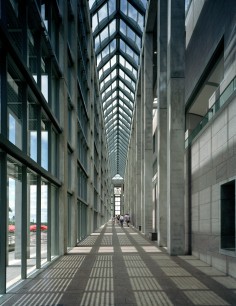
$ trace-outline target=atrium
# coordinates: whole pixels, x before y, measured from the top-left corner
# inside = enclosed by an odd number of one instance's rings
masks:
[[[236,220],[235,216],[236,144],[236,0],[23,0],[1,0],[0,5],[0,183],[0,301],[20,283],[33,277],[46,269],[78,247],[93,247],[94,239],[98,232],[102,234],[111,226],[113,235],[120,235],[116,216],[125,215],[130,217],[130,228],[121,229],[123,234],[138,235],[169,256],[192,256],[232,278],[236,278]],[[107,239],[108,247],[118,241],[122,246],[122,240]]]

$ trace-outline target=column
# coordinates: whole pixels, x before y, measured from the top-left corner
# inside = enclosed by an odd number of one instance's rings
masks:
[[[128,212],[130,215],[131,216],[133,212],[134,208],[134,204],[136,201],[135,183],[136,177],[136,167],[135,169],[136,153],[135,151],[136,147],[136,143],[135,128],[135,124],[133,124],[132,131],[132,139],[131,137],[132,145],[132,163],[131,165],[132,169],[131,186],[131,190],[132,194],[131,195],[131,200],[130,207]]]
[[[185,37],[185,0],[168,0],[168,22],[167,53],[167,116],[168,120],[167,143],[167,150],[168,154],[167,159],[167,204],[168,226],[168,243],[167,245],[169,254],[174,255],[180,255],[185,253],[184,208],[184,155],[185,151],[184,146],[184,133],[185,129],[184,122],[185,116],[184,111],[185,107],[184,94],[184,87],[185,83],[184,74]]]
[[[135,208],[136,206],[135,213],[136,217],[135,218],[135,227],[139,228],[140,225],[141,227],[141,96],[137,94],[136,105],[135,121],[136,127],[136,158],[135,162],[136,166],[135,165],[136,173],[136,199]]]
[[[144,167],[144,148],[145,144],[144,125],[144,58],[142,55],[141,68],[140,78],[141,84],[141,104],[140,113],[141,111],[139,124],[141,125],[141,132],[140,136],[141,138],[140,142],[141,148],[141,158],[140,162],[141,172],[141,195],[140,199],[141,203],[140,214],[141,221],[139,226],[141,226],[141,231],[144,232],[145,224],[145,215],[144,196],[144,184],[145,180]]]
[[[144,228],[143,232],[147,235],[153,231],[152,226],[152,211],[153,207],[152,190],[152,183],[153,161],[153,154],[152,131],[152,125],[153,97],[153,33],[145,33],[144,52],[144,108],[144,144],[144,177],[143,175],[144,183]]]
[[[157,127],[157,179],[158,183],[157,202],[157,217],[158,239],[158,246],[167,246],[167,175],[167,62],[166,64],[167,58],[167,0],[158,0],[158,12],[157,39],[158,43],[157,56],[158,67],[157,76],[158,81],[157,92],[158,101],[157,110],[157,116],[158,120]]]
[[[15,235],[15,259],[21,259],[22,257],[22,242],[21,244],[22,239],[22,235],[21,231],[22,227],[22,182],[17,179],[14,179],[15,191],[14,189],[15,195],[15,224],[16,228]],[[13,192],[13,191],[11,188],[11,192]]]

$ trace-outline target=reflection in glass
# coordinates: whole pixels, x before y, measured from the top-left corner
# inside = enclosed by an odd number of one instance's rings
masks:
[[[28,50],[27,65],[31,73],[34,77],[36,82],[37,82],[37,44],[37,40],[35,36],[35,30],[32,24],[32,29],[31,26],[31,20],[29,20],[29,28],[27,32],[28,44]]]
[[[42,113],[41,128],[41,166],[47,170],[48,170],[48,127],[48,123],[45,115],[43,114]]]
[[[108,14],[107,3],[98,11],[98,19],[99,19],[98,21],[100,24],[102,20],[106,18],[107,18]]]
[[[28,132],[27,130],[28,140],[28,155],[35,161],[37,161],[37,118],[38,108],[35,101],[32,96],[33,95],[29,94],[28,101],[28,117],[27,124]]]
[[[51,258],[53,258],[57,255],[58,255],[58,213],[58,191],[56,187],[52,185],[51,186],[51,232],[50,230],[51,236]]]
[[[12,72],[7,74],[7,99],[8,121],[8,139],[15,145],[21,149],[22,149],[22,87],[23,83],[19,80],[19,76],[14,72],[13,74]]]
[[[51,138],[51,145],[50,143],[51,149],[51,173],[55,176],[59,175],[58,174],[57,167],[58,156],[57,143],[57,136],[56,132],[52,129]]]
[[[59,80],[54,71],[53,70],[51,81],[51,108],[53,112],[57,118],[58,120],[59,118]]]
[[[46,180],[42,180],[41,183],[41,225],[40,229],[41,239],[41,264],[45,263],[47,260],[47,247],[48,227],[48,184]]]
[[[48,75],[47,68],[46,55],[43,55],[42,59],[41,57],[41,91],[46,101],[48,102]]]
[[[8,198],[7,214],[8,212],[7,225],[8,228],[7,233],[8,233],[7,240],[7,265],[6,272],[7,288],[15,283],[21,279],[22,254],[21,245],[22,238],[21,234],[22,214],[22,179],[21,166],[12,160],[9,159],[7,163],[7,172],[8,188],[7,192]]]
[[[27,192],[28,196],[27,203],[27,253],[27,275],[29,276],[36,268],[36,230],[37,208],[37,176],[33,173],[29,171],[28,170],[27,177]]]

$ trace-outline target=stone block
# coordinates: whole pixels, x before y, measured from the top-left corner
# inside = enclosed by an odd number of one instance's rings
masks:
[[[228,153],[227,151],[228,155],[228,158],[231,158],[234,154],[235,153],[234,150],[235,142],[235,138],[236,136],[235,136],[231,138],[229,138],[228,143]]]
[[[219,184],[215,184],[211,186],[212,202],[214,201],[218,201],[220,197],[220,189]]]
[[[209,203],[201,205],[200,206],[200,222],[204,220],[208,220],[208,221],[210,220],[211,204]]]
[[[214,156],[214,152],[220,149],[223,150],[227,147],[228,136],[227,133],[227,126],[225,125],[219,132],[212,137],[212,156]]]
[[[220,236],[218,235],[211,235],[209,241],[208,250],[209,252],[218,254],[219,252],[220,240]]]
[[[214,151],[213,149],[212,152],[212,167],[215,168],[224,161],[224,158],[222,148],[218,148],[220,149]]]
[[[200,178],[198,177],[193,180],[192,181],[192,193],[194,194],[198,192],[200,188],[199,187]]]
[[[200,159],[199,157],[200,164],[204,159],[204,162],[207,158],[207,163],[211,158],[211,143],[209,140],[209,142],[203,145],[200,149]]]
[[[200,258],[198,257],[200,256],[198,251],[196,250],[192,250],[192,255],[196,257],[196,258]]]
[[[214,121],[212,125],[212,137],[214,137],[217,133],[218,135],[218,132],[226,126],[227,122],[227,109],[223,110],[222,112]]]
[[[200,190],[199,197],[199,204],[201,205],[206,203],[210,203],[211,199],[211,188],[209,187],[207,188],[206,188],[201,191]]]
[[[192,207],[192,221],[198,220],[199,218],[199,210],[198,206],[194,206],[196,207]]]
[[[234,154],[236,154],[236,137],[235,135],[233,143],[234,145]]]
[[[199,138],[197,138],[192,144],[191,149],[192,155],[193,155],[199,152],[199,144],[200,146]]]
[[[229,121],[228,126],[228,137],[229,139],[235,136],[236,134],[236,116],[235,116]]]
[[[192,194],[192,207],[198,206],[199,204],[199,193],[194,193],[196,194]]]
[[[203,262],[207,262],[207,257],[208,259],[207,253],[200,252],[199,255],[199,259],[203,261]]]
[[[200,227],[199,231],[202,233],[210,233],[211,229],[211,225],[209,221],[209,219],[205,219],[207,220],[200,220]]]
[[[227,162],[223,162],[217,166],[216,171],[216,178],[217,182],[219,182],[226,179],[227,177]]]
[[[199,191],[201,191],[205,189],[207,185],[207,182],[206,175],[203,175],[199,177]],[[201,201],[200,202],[201,204]]]
[[[211,204],[211,218],[214,219],[219,219],[219,200],[217,201],[212,201]]]
[[[192,220],[192,233],[197,233],[199,230],[199,221],[197,220]]]
[[[200,176],[206,175],[206,173],[208,173],[212,168],[212,161],[211,157],[209,158],[207,158],[201,161],[200,163],[199,172],[200,172]]]
[[[227,146],[228,136],[228,128],[226,124],[217,134],[218,140],[217,138],[218,143],[218,147],[226,147],[222,149],[224,150]]]
[[[191,163],[192,169],[198,168],[199,164],[199,158],[200,154],[199,156],[199,151],[198,151],[193,154],[192,152]]]
[[[207,128],[200,137],[199,140],[199,146],[201,150],[202,148],[203,147],[207,144],[211,142],[211,129],[209,128]]]
[[[229,257],[227,258],[228,262],[228,271],[227,271],[229,275],[235,278],[236,278],[236,258],[232,257]]]
[[[235,176],[236,172],[236,155],[234,155],[234,156],[230,158],[227,162],[227,177],[229,178]]]
[[[193,181],[198,178],[199,178],[200,173],[199,168],[197,168],[193,171],[192,171],[191,175],[192,177],[192,181]]]
[[[236,115],[236,99],[230,103],[228,107],[228,119],[229,121],[235,117]]]
[[[219,256],[212,256],[212,266],[221,271],[225,273],[227,273],[226,257],[227,256],[221,255],[217,255]]]
[[[207,253],[206,257],[207,259],[206,263],[210,265],[212,265],[212,258],[211,254]]]
[[[216,170],[215,168],[210,170],[206,173],[207,186],[211,186],[216,183]]]

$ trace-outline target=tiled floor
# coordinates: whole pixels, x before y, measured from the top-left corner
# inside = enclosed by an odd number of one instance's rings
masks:
[[[170,257],[164,250],[157,247],[156,243],[144,238],[141,234],[134,229],[108,223],[102,228],[88,237],[76,247],[72,249],[68,255],[62,257],[53,263],[50,267],[33,279],[25,283],[21,289],[14,293],[9,295],[9,299],[0,305],[9,306],[74,306],[78,305],[89,306],[109,306],[136,305],[140,306],[177,305],[181,306],[190,305],[236,305],[236,280],[211,267],[192,256]]]

